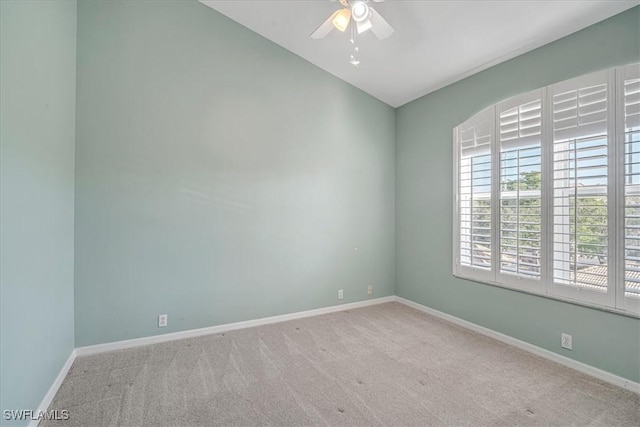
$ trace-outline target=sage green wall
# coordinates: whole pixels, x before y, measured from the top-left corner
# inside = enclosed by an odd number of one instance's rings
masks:
[[[640,15],[637,7],[577,33],[484,71],[419,99],[397,110],[396,171],[396,295],[403,297],[635,381],[640,381],[640,320],[455,278],[452,274],[452,129],[473,114],[496,102],[514,95],[593,71],[640,60]],[[573,335],[573,350],[568,352],[560,347],[561,331]]]
[[[76,56],[76,1],[13,1],[1,0],[0,5],[0,318],[0,410],[37,409],[74,347],[73,277],[75,84]],[[19,425],[27,422],[6,423],[2,412],[0,424]]]
[[[394,294],[394,110],[194,0],[190,1],[129,1],[79,2],[78,39],[75,314],[76,344],[80,346],[166,333],[323,307],[337,304],[337,289],[344,288],[344,302],[366,300],[366,285],[374,286],[374,298]],[[157,314],[169,313],[169,328],[157,329]]]

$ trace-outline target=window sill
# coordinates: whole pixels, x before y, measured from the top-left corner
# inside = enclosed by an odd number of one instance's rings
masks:
[[[600,305],[564,297],[529,291],[525,289],[513,287],[500,283],[487,280],[481,280],[454,272],[453,276],[457,278],[504,289],[553,300],[571,304],[610,313],[624,316],[636,319],[640,319],[640,313],[637,313],[612,307],[608,307]]]

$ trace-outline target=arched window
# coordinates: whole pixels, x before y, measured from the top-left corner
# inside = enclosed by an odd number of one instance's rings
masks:
[[[640,314],[640,64],[632,64],[578,77],[502,101],[478,113],[454,129],[454,275],[469,279],[631,314]]]

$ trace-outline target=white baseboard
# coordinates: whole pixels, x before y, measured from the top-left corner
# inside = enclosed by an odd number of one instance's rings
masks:
[[[640,383],[635,382],[556,353],[529,343],[520,340],[448,314],[423,305],[401,297],[396,296],[395,301],[442,319],[502,342],[573,369],[601,380],[640,394]]]
[[[389,296],[364,301],[344,304],[305,311],[257,319],[226,324],[172,333],[94,345],[79,347],[75,350],[77,356],[83,356],[118,350],[148,345],[218,333],[293,320],[353,309],[395,301],[396,296]]]
[[[38,414],[47,411],[54,398],[58,391],[62,383],[70,369],[76,357],[76,351],[74,348],[53,383],[44,397],[35,413]],[[39,420],[33,420],[27,425],[30,427],[35,427],[39,424]]]

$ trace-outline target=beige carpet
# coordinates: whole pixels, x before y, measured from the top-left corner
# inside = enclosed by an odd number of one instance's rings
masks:
[[[492,426],[541,425],[640,425],[640,396],[396,303],[382,305],[197,338],[97,355],[77,358],[50,408],[69,411],[70,419],[65,422],[44,422],[40,425],[107,426],[170,426],[249,425],[297,426],[306,425],[383,425],[387,426],[464,425]]]

